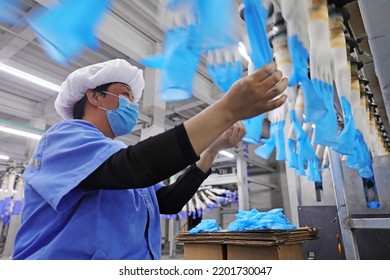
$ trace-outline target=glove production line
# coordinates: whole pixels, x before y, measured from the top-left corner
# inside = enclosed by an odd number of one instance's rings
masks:
[[[175,104],[196,98],[195,90],[199,83],[199,72],[210,81],[220,96],[224,95],[234,83],[273,61],[289,82],[286,92],[287,100],[281,107],[267,113],[243,121],[246,131],[242,144],[233,151],[235,159],[219,159],[212,169],[212,174],[180,212],[174,215],[162,215],[164,245],[171,256],[180,249],[174,241],[174,234],[185,229],[191,233],[269,229],[293,229],[308,225],[321,227],[323,240],[305,249],[310,257],[326,259],[390,258],[390,254],[378,248],[390,245],[385,238],[390,229],[390,194],[388,169],[390,165],[390,141],[388,137],[388,92],[380,92],[369,67],[381,60],[364,50],[369,42],[372,52],[382,48],[373,38],[385,31],[371,23],[379,6],[366,1],[328,0],[159,0],[156,10],[164,15],[157,17],[155,24],[161,29],[162,39],[147,55],[140,53],[130,58],[149,71],[159,71],[157,102]],[[41,0],[21,24],[18,20],[18,12],[27,4],[20,0],[0,0],[0,24],[6,27],[15,24],[29,26],[36,36],[35,44],[39,44],[52,63],[65,68],[77,63],[84,52],[100,52],[101,36],[108,36],[104,29],[98,37],[96,31],[106,14],[114,9],[120,0],[86,1],[70,0],[61,2],[46,13],[47,5]],[[0,204],[0,256],[6,258],[12,255],[12,243],[19,225],[23,206],[23,173],[28,158],[17,164],[10,158],[0,171],[1,181]],[[356,37],[358,14],[367,20],[365,36]],[[319,248],[326,242],[336,243],[333,253],[319,253]],[[257,196],[262,194],[258,187],[266,192],[270,201],[276,197],[276,203],[262,204],[264,197],[256,203]],[[264,167],[265,172],[253,176],[250,170],[256,164]],[[376,246],[378,253],[373,255],[368,246]],[[386,73],[377,74],[384,87],[383,77]],[[152,122],[153,118],[144,117],[143,121]],[[152,125],[140,123],[140,129]],[[118,53],[123,45],[118,44]],[[22,41],[24,35],[18,35]]]

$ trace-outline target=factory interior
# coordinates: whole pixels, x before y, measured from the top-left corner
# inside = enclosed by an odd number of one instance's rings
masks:
[[[390,90],[390,32],[390,0],[188,0],[122,0],[100,1],[104,9],[100,11],[91,1],[23,0],[0,1],[0,152],[0,260],[12,260],[16,236],[22,224],[25,201],[24,170],[37,163],[31,160],[39,142],[49,129],[63,120],[56,110],[54,104],[62,84],[75,69],[119,58],[142,70],[145,83],[136,124],[130,133],[116,138],[130,147],[148,138],[173,129],[197,115],[226,96],[229,89],[237,80],[244,78],[271,61],[275,61],[278,68],[290,82],[285,92],[287,100],[283,106],[243,122],[247,133],[238,145],[219,152],[212,163],[211,172],[180,212],[160,215],[161,245],[161,259],[176,260],[269,259],[330,260],[390,260],[390,142],[389,138]],[[211,24],[206,27],[199,25],[211,47],[202,50],[195,65],[186,56],[188,49],[173,49],[169,55],[167,35],[171,29],[187,30],[191,16],[210,19]],[[162,95],[161,82],[167,74],[172,74],[170,82],[190,87],[185,97]],[[72,50],[65,49],[71,38],[71,30],[82,30],[90,36]],[[159,54],[178,58],[170,67],[153,64],[153,56]],[[183,172],[164,179],[164,184],[172,184]],[[42,36],[45,31],[59,34],[51,40]],[[44,17],[52,26],[37,26]],[[169,164],[171,158],[156,158],[158,162]],[[58,15],[59,10],[72,3],[73,7]],[[93,23],[84,20],[90,17],[100,18]],[[199,10],[193,10],[189,3],[200,6]],[[300,76],[297,68],[307,72]]]

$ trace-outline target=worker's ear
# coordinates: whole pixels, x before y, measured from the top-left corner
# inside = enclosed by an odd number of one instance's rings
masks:
[[[95,107],[100,106],[99,97],[93,90],[89,89],[88,89],[86,93],[86,96],[88,101],[91,105]]]

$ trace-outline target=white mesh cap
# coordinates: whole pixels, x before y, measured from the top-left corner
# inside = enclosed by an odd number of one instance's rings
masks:
[[[142,93],[145,84],[143,76],[143,71],[132,65],[123,59],[116,59],[105,62],[99,63],[81,68],[72,72],[62,84],[60,88],[59,93],[55,101],[54,105],[57,112],[63,119],[73,119],[73,109],[75,104],[84,97],[88,89],[93,89],[101,85],[114,82],[118,82],[126,84],[131,88],[134,96],[134,102],[138,102],[142,95]]]

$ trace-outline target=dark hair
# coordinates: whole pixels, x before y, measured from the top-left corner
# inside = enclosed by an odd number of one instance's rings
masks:
[[[85,110],[85,106],[87,99],[86,95],[81,99],[74,105],[73,112],[73,118],[76,119],[82,119],[84,116]],[[93,90],[95,96],[100,95],[101,95],[105,96],[107,94],[102,91],[107,91],[109,86],[115,83],[108,83],[99,86],[94,89]]]

